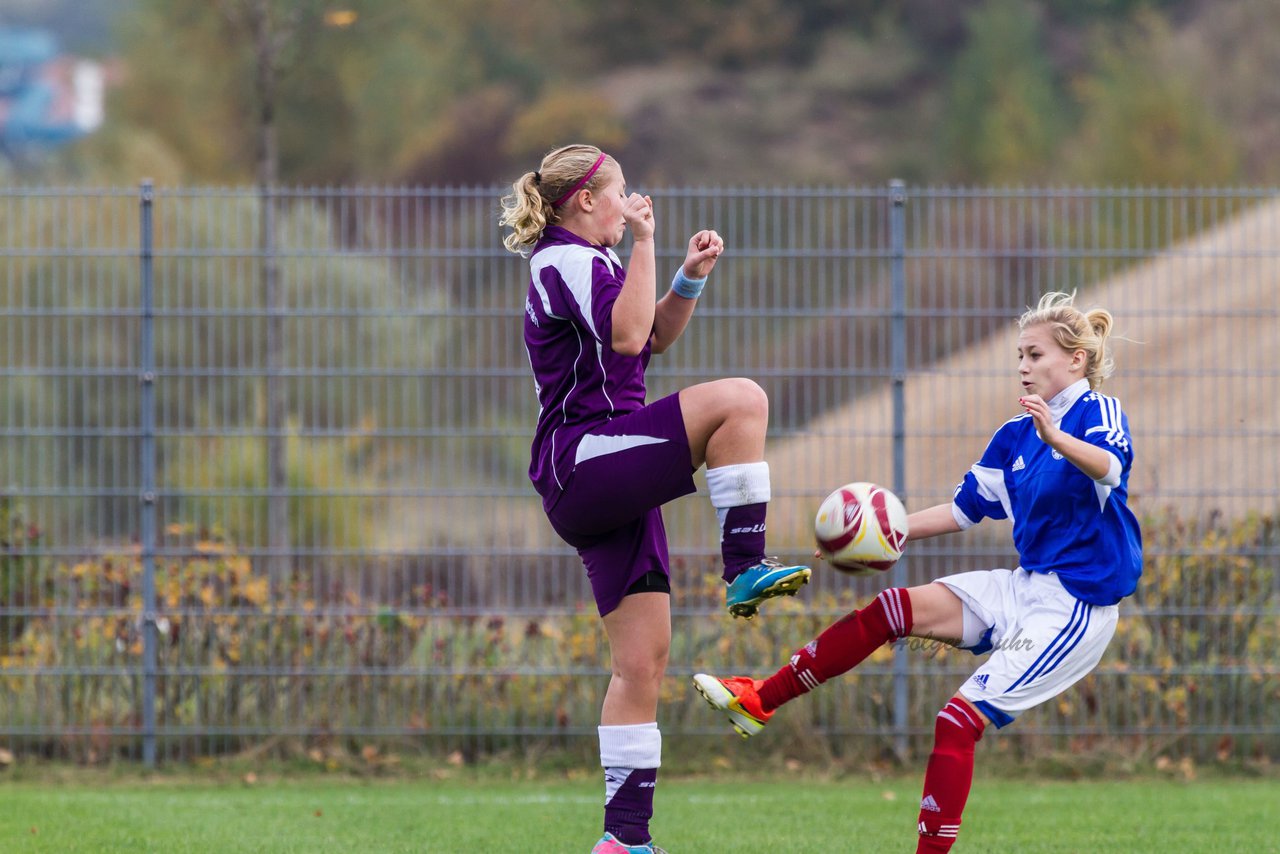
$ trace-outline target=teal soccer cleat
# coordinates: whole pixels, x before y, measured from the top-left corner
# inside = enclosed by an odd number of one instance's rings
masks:
[[[731,615],[748,619],[756,615],[760,603],[767,599],[783,595],[794,595],[811,577],[811,569],[804,566],[786,566],[771,558],[765,558],[760,562],[746,569],[729,584],[726,590],[726,606]]]

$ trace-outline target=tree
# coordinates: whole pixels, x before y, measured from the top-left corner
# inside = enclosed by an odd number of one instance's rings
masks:
[[[127,74],[108,111],[111,127],[143,129],[163,142],[184,165],[184,180],[202,182],[240,182],[256,174],[260,156],[255,130],[261,118],[262,77],[259,72],[263,46],[255,42],[256,15],[278,40],[270,48],[273,70],[270,76],[279,178],[286,182],[341,182],[357,174],[357,122],[353,120],[352,94],[341,79],[346,56],[359,56],[378,33],[378,15],[366,22],[362,10],[371,0],[350,0],[345,5],[355,18],[345,26],[326,25],[325,13],[334,11],[320,0],[224,0],[135,0],[138,9],[123,22],[122,43]]]
[[[246,34],[254,52],[254,89],[257,109],[254,130],[259,211],[258,221],[263,306],[266,313],[265,384],[265,420],[268,497],[267,523],[268,539],[268,577],[275,586],[286,579],[290,547],[287,486],[286,393],[281,377],[284,345],[284,311],[280,295],[280,276],[276,248],[276,231],[280,158],[276,120],[279,79],[286,51],[293,46],[302,25],[318,10],[308,2],[280,0],[218,0],[218,5],[235,29]]]
[[[944,158],[951,160],[953,172],[963,179],[1001,183],[1030,181],[1044,174],[1063,128],[1066,103],[1055,82],[1052,66],[1045,57],[1041,24],[1036,9],[1025,0],[990,0],[968,16],[969,41],[956,60],[949,91],[944,134]]]
[[[1226,183],[1236,178],[1240,156],[1229,129],[1218,120],[1201,89],[1203,75],[1178,47],[1168,23],[1154,11],[1140,14],[1137,26],[1117,37],[1107,34],[1098,40],[1096,71],[1080,83],[1079,93],[1083,114],[1079,131],[1069,149],[1071,171],[1082,182],[1110,184],[1151,184],[1165,186],[1202,186]]]

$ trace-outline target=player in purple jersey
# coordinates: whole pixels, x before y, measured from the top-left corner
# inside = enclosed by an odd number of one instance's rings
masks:
[[[845,616],[791,656],[790,663],[765,680],[696,674],[695,687],[745,738],[760,731],[781,705],[854,667],[882,645],[907,636],[948,640],[976,654],[992,653],[937,714],[918,820],[917,854],[948,852],[957,836],[973,776],[975,747],[988,724],[1003,729],[1023,712],[1056,697],[1095,668],[1114,633],[1118,616],[1117,602],[1134,592],[1143,565],[1139,524],[1125,502],[1133,452],[1128,423],[1118,401],[1096,390],[1113,368],[1105,346],[1114,321],[1106,310],[1079,311],[1071,294],[1050,293],[1020,318],[1017,354],[1023,413],[1002,425],[948,502],[909,515],[909,541],[964,530],[985,518],[1011,519],[1020,567],[959,573],[917,587],[884,589],[867,607]]]
[[[599,738],[606,783],[605,832],[593,854],[652,852],[648,827],[662,746],[655,716],[671,640],[668,552],[660,505],[695,491],[693,472],[705,463],[710,498],[719,518],[727,608],[736,617],[753,617],[764,599],[793,594],[809,580],[810,568],[784,565],[765,557],[765,512],[771,488],[764,450],[769,404],[763,389],[747,378],[731,378],[695,385],[652,403],[646,403],[645,371],[652,355],[664,352],[684,331],[708,276],[725,247],[713,229],[694,233],[668,293],[657,299],[653,206],[650,197],[627,193],[624,172],[614,159],[591,145],[571,145],[547,153],[538,170],[524,174],[503,201],[501,224],[512,229],[503,242],[510,251],[529,255],[531,275],[525,303],[524,336],[540,406],[529,474],[553,528],[582,557],[610,645],[613,673],[603,702]],[[625,269],[614,250],[630,227],[634,244]]]

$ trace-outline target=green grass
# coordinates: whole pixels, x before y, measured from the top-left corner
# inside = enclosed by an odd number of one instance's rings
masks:
[[[313,779],[215,784],[160,778],[87,784],[71,777],[69,782],[6,782],[0,785],[0,851],[15,852],[492,852],[507,850],[586,853],[599,834],[602,781],[365,781]],[[1280,780],[1016,782],[978,780],[955,852],[1081,852],[1178,853],[1276,852],[1274,806],[1280,802]],[[733,849],[774,854],[842,851],[913,852],[919,779],[904,777],[877,783],[857,780],[660,780],[654,837],[674,854]]]

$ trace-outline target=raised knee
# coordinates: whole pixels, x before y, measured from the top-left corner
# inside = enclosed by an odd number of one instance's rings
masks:
[[[743,415],[767,418],[769,403],[767,395],[763,388],[753,380],[739,377],[724,381],[731,384],[728,390],[732,408]]]

